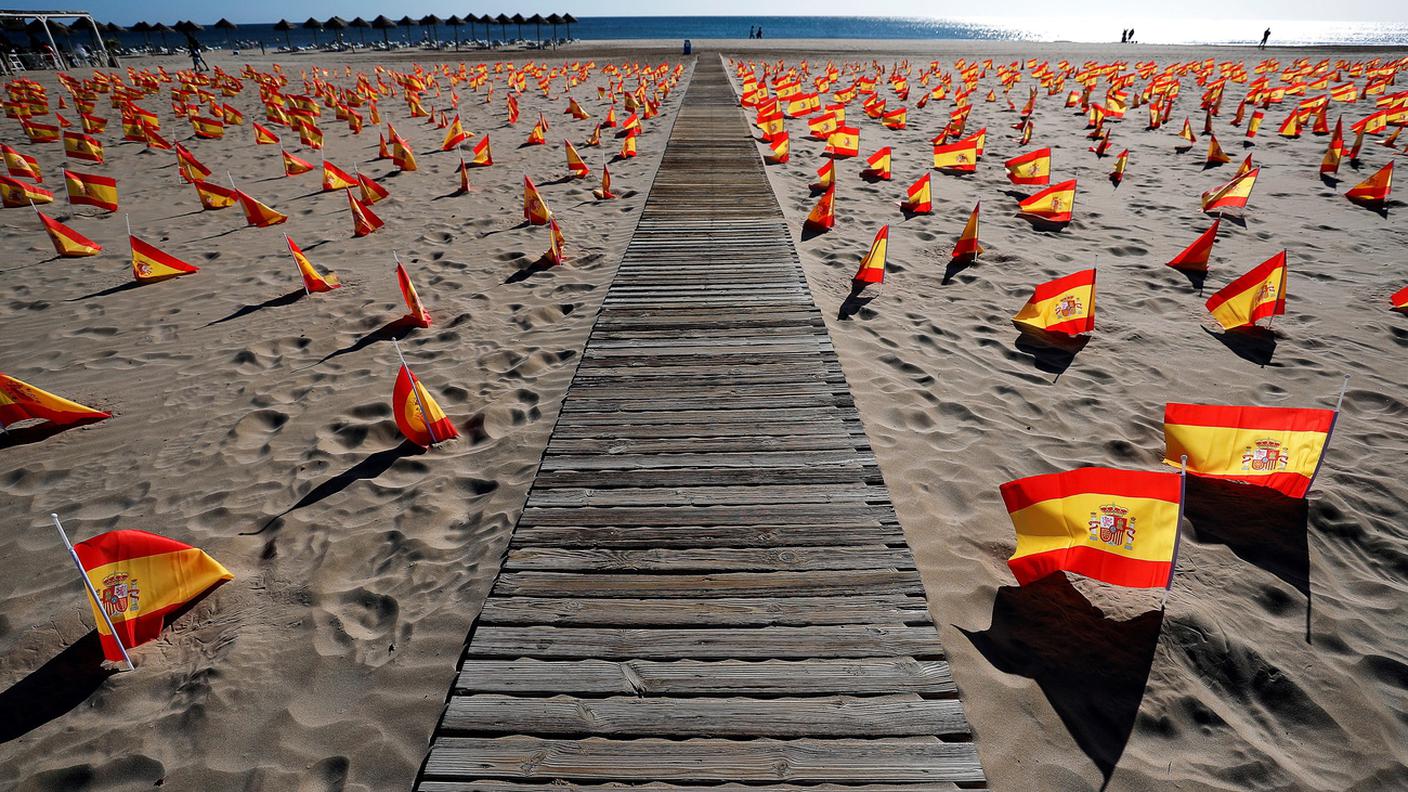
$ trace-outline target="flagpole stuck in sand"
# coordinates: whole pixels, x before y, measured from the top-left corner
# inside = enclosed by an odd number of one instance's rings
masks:
[[[403,368],[406,370],[411,380],[412,392],[415,398],[428,434],[430,435],[432,447],[437,441],[433,426],[433,422],[421,398],[419,390],[419,384],[410,370],[399,347],[398,339],[392,338],[393,345]],[[396,263],[400,264],[398,256]]]
[[[1168,596],[1171,590],[1176,572],[1181,540],[1181,525],[1186,497],[1187,465],[1188,456],[1181,454],[1179,515],[1176,523],[1174,547],[1171,561],[1168,581],[1161,598],[1160,609],[1161,613],[1165,610]]]
[[[51,513],[51,518],[64,544],[80,575],[97,611],[106,625],[113,640],[118,647],[127,666],[126,671],[134,671],[135,667],[112,622],[101,600],[66,533],[56,513]]]

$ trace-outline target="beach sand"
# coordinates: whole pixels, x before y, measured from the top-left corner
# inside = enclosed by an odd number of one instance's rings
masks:
[[[292,219],[277,229],[246,229],[237,209],[201,214],[192,188],[177,181],[173,157],[109,143],[110,164],[87,169],[117,176],[136,234],[202,267],[197,275],[130,290],[122,218],[82,208],[72,224],[108,247],[100,258],[57,261],[29,209],[0,212],[0,370],[116,415],[113,419],[1,451],[0,504],[12,525],[0,542],[0,695],[5,697],[0,786],[22,790],[400,790],[411,785],[450,684],[464,638],[495,574],[576,362],[656,167],[684,82],[642,138],[639,158],[611,168],[623,200],[592,204],[587,183],[551,184],[564,171],[560,137],[583,140],[591,125],[561,115],[565,100],[524,97],[524,121],[505,130],[500,90],[492,107],[464,102],[466,129],[494,134],[496,167],[471,174],[479,191],[453,199],[455,157],[433,153],[442,132],[387,114],[416,146],[422,171],[384,179],[371,128],[357,139],[329,123],[327,157],[340,166],[363,165],[394,193],[376,208],[387,228],[353,241],[344,197],[318,194],[317,173],[283,180],[273,147],[255,148],[245,127],[195,154]],[[1264,168],[1244,226],[1224,222],[1203,296],[1285,247],[1291,256],[1289,314],[1275,319],[1275,354],[1219,342],[1194,286],[1163,264],[1207,226],[1196,196],[1231,176],[1236,164],[1203,171],[1200,145],[1178,155],[1174,133],[1195,97],[1187,86],[1172,128],[1143,132],[1142,107],[1115,129],[1114,150],[1131,149],[1129,173],[1116,190],[1059,96],[1039,100],[1033,144],[1055,148],[1055,173],[1080,179],[1075,221],[1059,234],[1036,231],[1016,214],[1001,162],[1018,151],[1006,105],[978,103],[969,127],[988,126],[988,152],[974,177],[933,176],[935,214],[904,221],[894,204],[925,169],[948,102],[910,109],[910,128],[892,133],[865,119],[861,154],[894,145],[894,182],[861,182],[862,157],[840,163],[836,229],[797,245],[918,562],[993,790],[1132,790],[1388,790],[1408,788],[1408,613],[1403,375],[1408,320],[1387,310],[1387,295],[1408,284],[1401,202],[1384,219],[1342,199],[1354,171],[1332,190],[1315,175],[1324,139],[1280,140],[1273,110],[1252,150]],[[1005,564],[1013,534],[996,487],[1008,479],[1088,464],[1158,470],[1165,400],[1331,407],[1344,374],[1352,375],[1341,420],[1307,510],[1194,484],[1176,586],[1160,619],[1157,594],[1058,578],[1018,590]],[[203,547],[237,576],[138,654],[137,673],[99,676],[89,610],[46,514],[59,511],[76,540],[118,527],[146,529]],[[1259,56],[1247,50],[984,42],[694,42],[701,58],[722,50],[749,58],[951,61],[958,57],[1176,60]],[[403,312],[391,273],[393,249],[405,260],[436,323],[403,339],[404,353],[464,436],[426,454],[404,449],[389,412],[397,357],[379,330]],[[1067,362],[1022,346],[1009,320],[1039,281],[1092,265],[1099,255],[1099,318],[1091,341]],[[518,228],[522,173],[535,177],[567,233],[570,265],[509,282],[546,247],[542,228]],[[792,163],[767,169],[794,230],[813,203],[806,188],[822,148],[794,121]],[[892,224],[888,277],[850,317],[838,317],[856,266],[877,228]],[[678,61],[678,42],[608,42],[572,50],[567,59]],[[948,252],[976,200],[983,200],[983,260],[944,283]],[[298,282],[279,230],[350,286],[294,300]],[[426,54],[284,57],[287,67],[408,65]],[[61,183],[58,146],[31,147],[9,120],[0,139],[40,156],[48,184]],[[548,146],[517,149],[540,105],[552,124]],[[1227,151],[1240,160],[1241,136],[1222,116],[1216,127]],[[1363,175],[1394,154],[1367,143]],[[616,146],[582,151],[594,167]],[[599,115],[594,86],[578,99]],[[254,96],[235,100],[253,121]],[[148,102],[171,128],[166,102]],[[1282,60],[1321,52],[1273,50]]]

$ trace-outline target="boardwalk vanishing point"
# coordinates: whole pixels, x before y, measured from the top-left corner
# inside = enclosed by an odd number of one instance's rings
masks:
[[[719,57],[705,56],[696,66],[639,223],[593,329],[495,585],[470,633],[459,672],[415,788],[421,792],[509,792],[570,789],[735,790],[969,790],[985,788],[984,776],[917,570],[785,224]]]

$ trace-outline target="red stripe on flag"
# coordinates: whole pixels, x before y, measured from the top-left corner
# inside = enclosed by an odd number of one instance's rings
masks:
[[[1165,424],[1279,431],[1302,431],[1328,433],[1334,425],[1335,411],[1313,408],[1295,408],[1167,403],[1165,413]]]
[[[1026,585],[1055,572],[1064,570],[1120,586],[1142,588],[1161,588],[1168,585],[1172,564],[1131,558],[1082,545],[1011,558],[1008,565],[1020,585]]]
[[[1007,510],[1012,513],[1039,502],[1087,493],[1118,495],[1127,497],[1156,499],[1176,503],[1180,502],[1181,488],[1180,476],[1174,473],[1135,471],[1098,467],[1086,467],[1065,472],[1033,476],[1004,483],[1000,489]]]

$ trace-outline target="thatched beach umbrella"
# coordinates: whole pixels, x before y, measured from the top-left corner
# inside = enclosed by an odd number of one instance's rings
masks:
[[[522,27],[526,20],[521,13],[517,13],[511,17],[511,21],[516,25],[518,40],[522,40],[523,36],[522,31]]]
[[[365,29],[371,28],[371,24],[361,17],[359,16],[353,19],[349,24],[350,27],[359,29],[360,39],[360,43],[365,47]]]
[[[152,25],[144,21],[139,21],[131,26],[130,31],[142,33],[144,40],[144,45],[150,47],[149,35],[152,29]]]
[[[430,14],[423,17],[419,20],[419,24],[424,27],[429,27],[431,31],[431,40],[438,43],[438,36],[435,27],[443,21],[434,14]]]
[[[396,21],[397,25],[407,30],[406,40],[409,42],[411,33],[410,28],[417,26],[417,21],[407,15]]]
[[[224,18],[222,18],[212,25],[216,29],[225,31],[225,39],[227,47],[231,47],[230,37],[231,31],[237,29],[237,25]]]
[[[493,21],[501,26],[501,35],[502,39],[506,40],[506,26],[513,20],[501,12]]]
[[[342,31],[346,30],[349,26],[348,22],[337,16],[332,16],[324,24],[325,28],[336,32],[336,39],[340,47],[342,41]]]
[[[445,25],[454,28],[454,33],[455,49],[458,50],[460,46],[460,35],[459,28],[465,24],[465,20],[456,15],[453,15],[443,21]]]
[[[546,18],[546,20],[553,28],[552,38],[555,47],[558,38],[556,29],[559,24],[562,24],[563,20],[561,16],[557,13],[553,13]]]
[[[389,30],[396,27],[397,23],[383,15],[379,15],[370,23],[372,28],[382,30],[384,43],[389,47]]]
[[[294,27],[294,25],[285,19],[281,19],[273,26],[273,30],[277,31],[281,31],[285,33],[286,45],[287,49],[292,49],[290,37],[290,32]]]
[[[165,37],[167,33],[175,32],[173,28],[162,22],[152,26],[152,30],[159,33],[163,48],[167,48],[167,43]]]
[[[535,42],[541,43],[541,26],[546,20],[539,14],[535,13],[533,16],[526,20],[529,24],[533,24],[535,27]]]
[[[572,40],[571,25],[578,21],[569,13],[563,15],[562,20],[567,27],[567,39]]]
[[[314,44],[316,47],[319,43],[317,32],[323,28],[323,23],[315,18],[310,17],[300,26],[305,29],[309,29],[313,31],[313,36]]]

